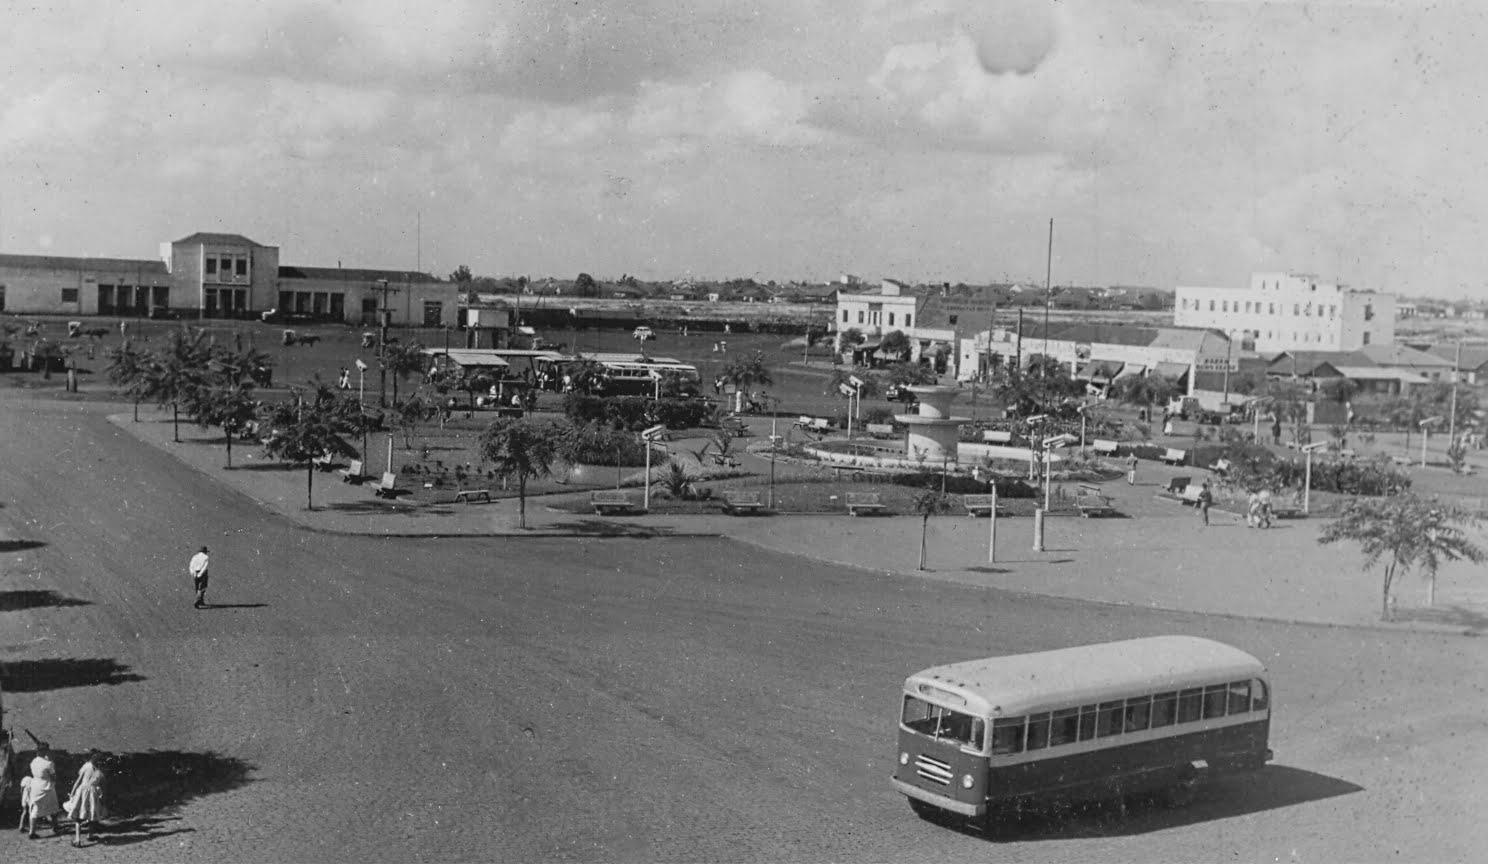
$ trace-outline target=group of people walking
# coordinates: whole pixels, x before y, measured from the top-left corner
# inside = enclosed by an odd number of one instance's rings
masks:
[[[35,744],[34,755],[23,775],[14,749],[12,735],[0,728],[0,794],[6,793],[12,784],[18,786],[20,806],[18,829],[32,840],[38,837],[37,830],[44,823],[50,827],[54,837],[64,832],[62,818],[73,822],[75,847],[83,845],[83,831],[88,830],[90,837],[94,828],[109,815],[104,803],[105,755],[98,750],[89,751],[87,760],[79,769],[66,799],[59,800],[58,772],[55,757],[48,743],[27,732]]]

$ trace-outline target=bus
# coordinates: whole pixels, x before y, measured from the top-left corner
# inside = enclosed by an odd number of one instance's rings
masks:
[[[632,395],[651,396],[657,389],[657,376],[674,376],[677,380],[677,388],[683,396],[695,396],[699,394],[699,374],[696,367],[673,358],[621,353],[580,353],[570,362],[591,361],[599,363],[605,369],[605,383],[602,395]]]
[[[903,685],[898,754],[892,783],[920,817],[935,821],[955,815],[978,821],[1040,801],[1065,801],[1159,792],[1173,807],[1189,803],[1200,785],[1217,776],[1260,769],[1272,758],[1269,742],[1271,693],[1262,662],[1238,648],[1200,637],[1169,635],[982,659],[932,667],[908,676]]]

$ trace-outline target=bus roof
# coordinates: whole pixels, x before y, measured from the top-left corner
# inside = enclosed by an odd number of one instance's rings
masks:
[[[674,358],[633,353],[591,352],[580,352],[575,356],[581,360],[590,360],[602,363],[633,363],[655,365],[687,365]]]
[[[985,716],[1011,716],[1206,683],[1250,678],[1264,673],[1264,666],[1256,657],[1226,644],[1199,637],[1172,635],[1080,646],[1041,652],[988,658],[932,667],[908,677],[905,690],[926,695],[930,701],[946,702],[935,691],[947,691],[965,700],[965,708]]]

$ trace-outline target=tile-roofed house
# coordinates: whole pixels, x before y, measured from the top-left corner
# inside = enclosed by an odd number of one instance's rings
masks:
[[[1458,346],[1454,344],[1431,346],[1428,352],[1451,363],[1457,370],[1459,381],[1471,384],[1477,384],[1488,382],[1488,345],[1461,345],[1459,360]]]
[[[1430,380],[1450,380],[1453,362],[1440,357],[1434,354],[1418,350],[1402,344],[1396,343],[1364,346],[1357,351],[1369,358],[1375,366],[1399,369],[1414,373]]]
[[[13,254],[0,254],[0,267],[11,267],[27,269],[76,271],[77,270],[138,270],[144,272],[164,275],[169,273],[163,261],[156,259],[133,259],[98,257],[75,257]]]
[[[1284,376],[1311,377],[1317,368],[1326,364],[1336,369],[1340,365],[1359,367],[1365,367],[1377,365],[1368,355],[1355,351],[1350,352],[1293,350],[1281,352],[1273,357],[1266,366],[1267,374],[1273,376]]]

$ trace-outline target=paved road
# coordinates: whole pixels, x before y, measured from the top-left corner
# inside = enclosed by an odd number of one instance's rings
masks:
[[[5,398],[0,407],[0,539],[0,665],[11,719],[71,751],[95,745],[129,756],[137,786],[116,791],[151,807],[94,853],[111,860],[725,860],[1312,860],[1474,860],[1488,840],[1479,816],[1485,802],[1488,685],[1483,641],[1437,634],[1285,625],[1108,607],[827,565],[714,539],[371,539],[306,533],[106,423],[99,407]],[[1277,693],[1276,766],[1254,778],[1226,783],[1186,812],[1139,809],[1123,820],[1098,812],[1060,823],[1030,821],[991,841],[921,823],[888,787],[898,683],[907,672],[943,660],[1164,632],[1202,633],[1249,648],[1271,664]],[[193,612],[183,563],[201,541],[214,547],[214,610]],[[0,833],[7,860],[56,860],[62,840],[27,841]]]

